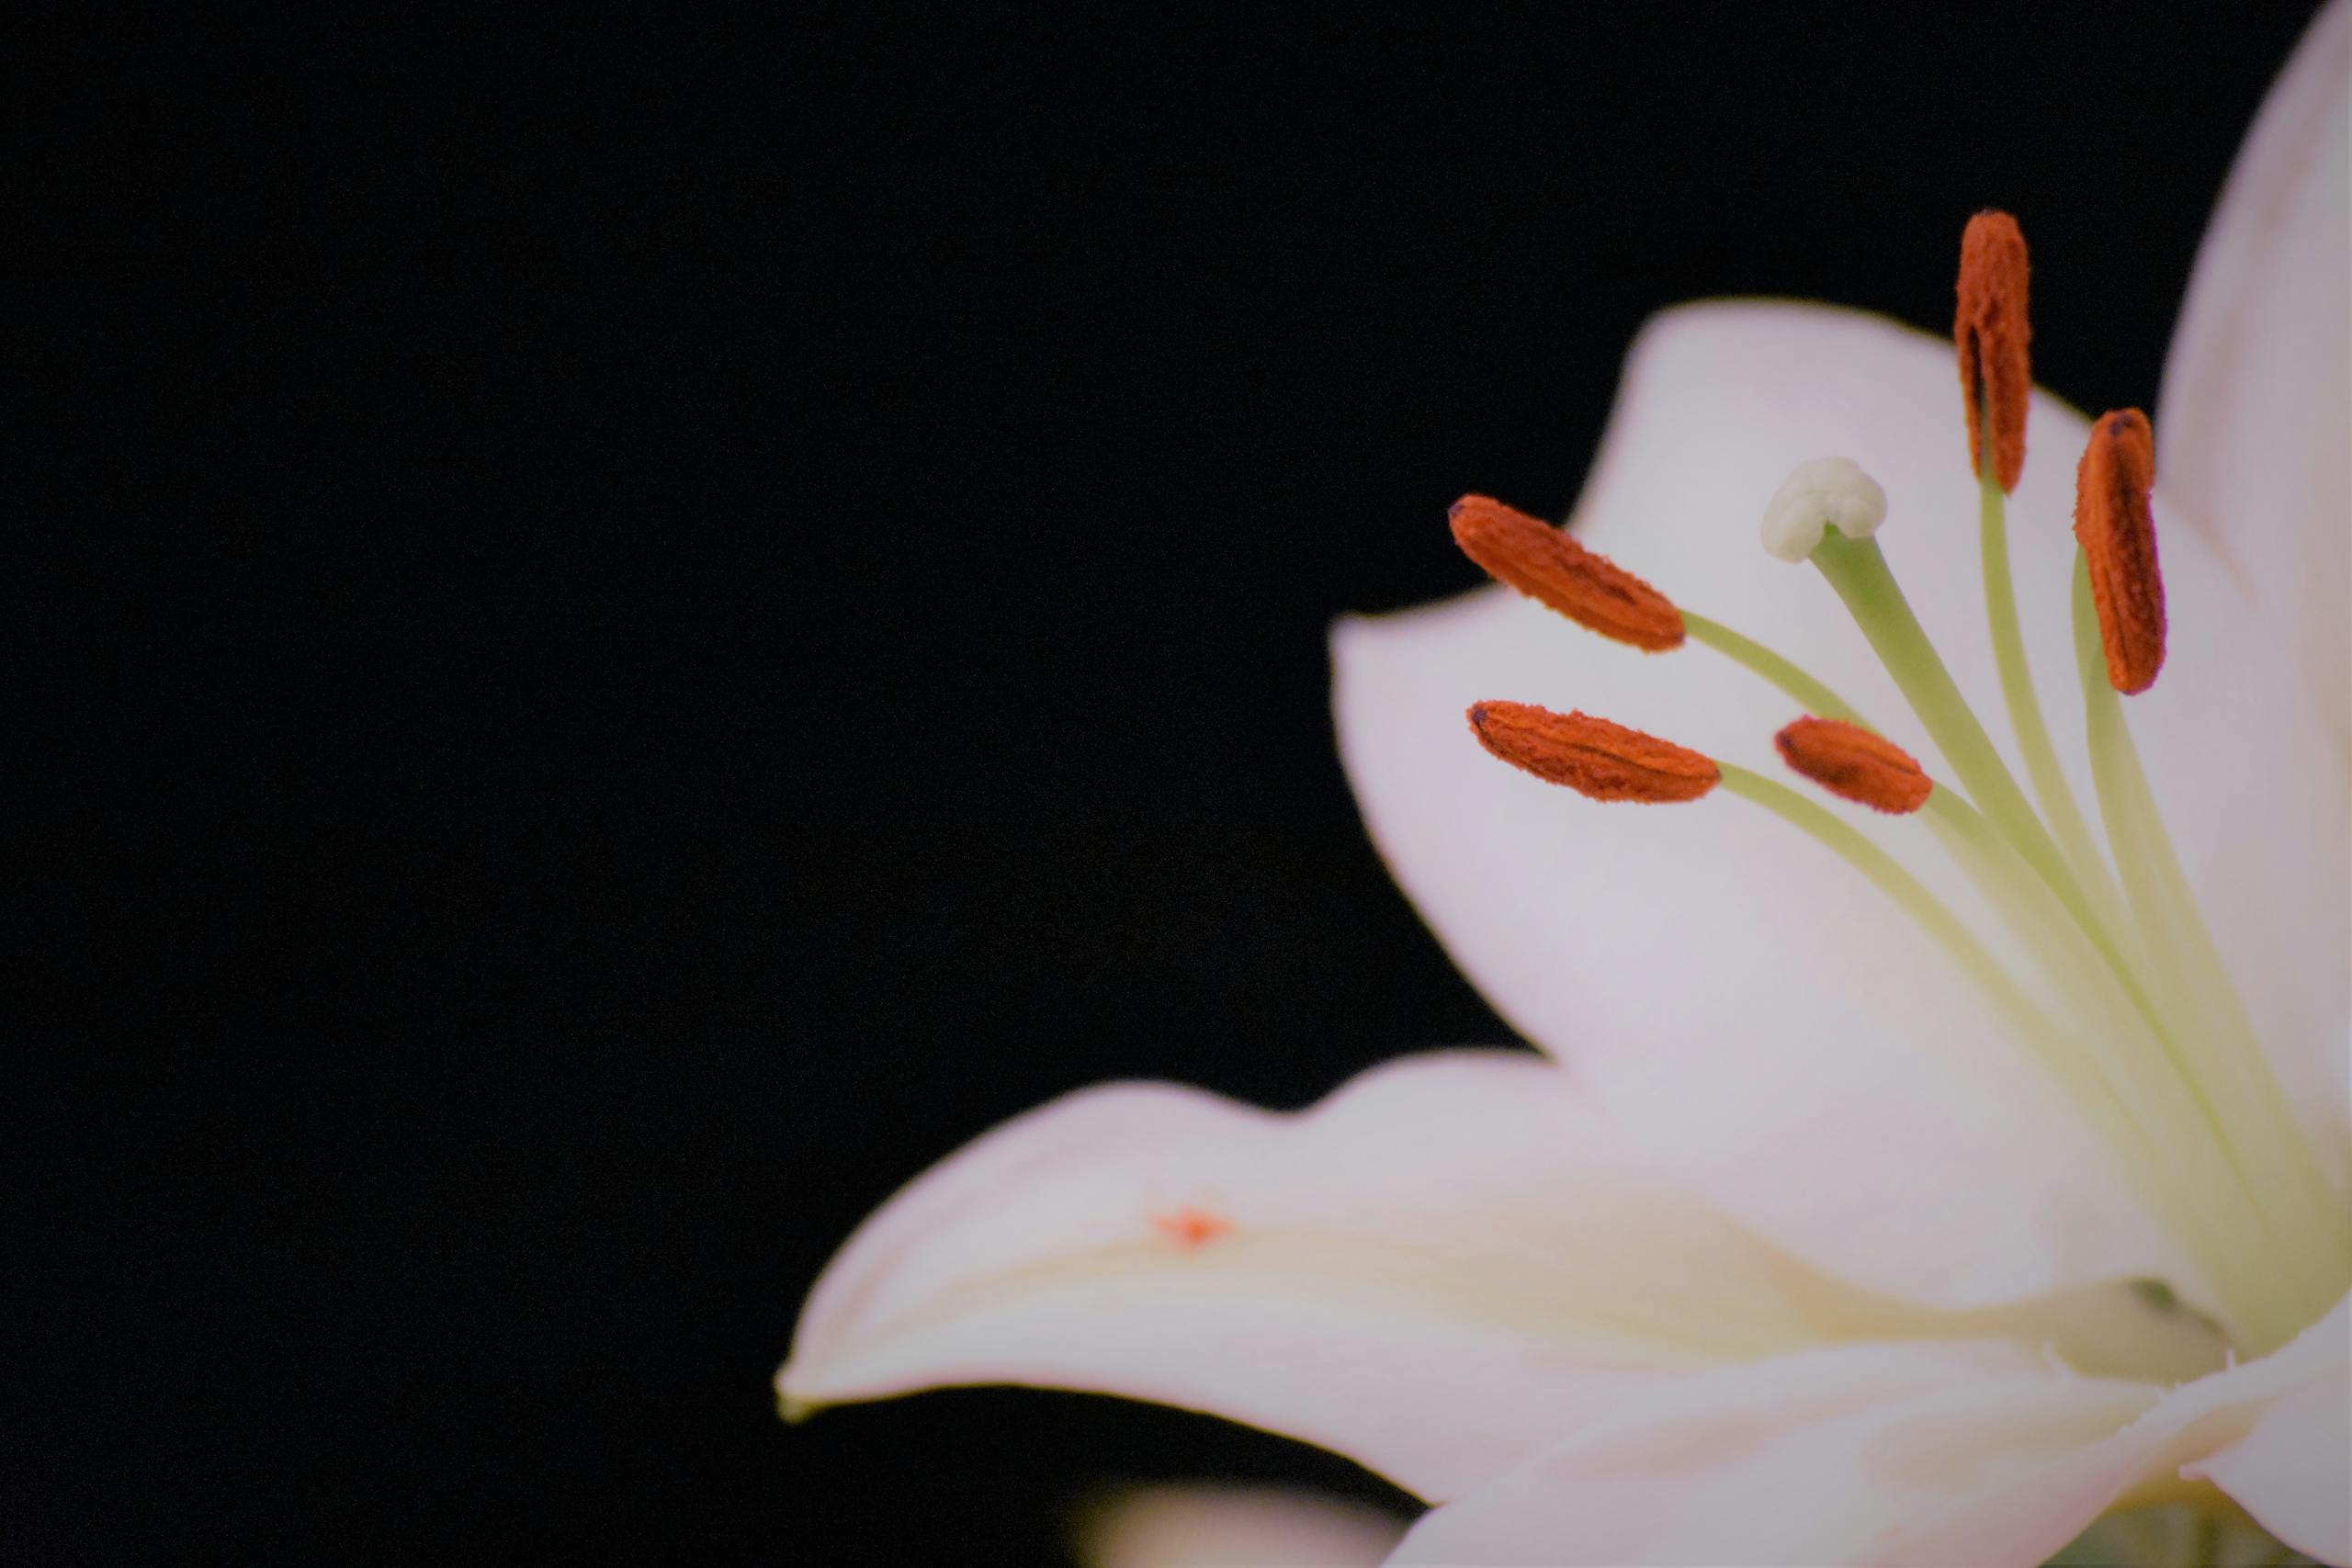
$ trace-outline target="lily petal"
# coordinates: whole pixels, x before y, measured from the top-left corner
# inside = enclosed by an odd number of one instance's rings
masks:
[[[2343,589],[2352,574],[2352,473],[2345,463],[2344,434],[2352,425],[2352,7],[2339,0],[2321,11],[2267,97],[2241,151],[2201,248],[2166,365],[2157,423],[2160,483],[2188,514],[2205,525],[2281,625],[2312,679],[2335,745],[2352,754],[2352,640],[2347,640]]]
[[[1832,1280],[1742,1231],[1671,1183],[1548,1062],[1521,1054],[1448,1051],[1376,1068],[1306,1111],[1281,1116],[1169,1086],[1114,1085],[1072,1095],[998,1128],[910,1185],[854,1235],[812,1292],[778,1385],[788,1405],[809,1406],[957,1384],[1008,1382],[1100,1391],[1202,1410],[1302,1438],[1353,1458],[1425,1497],[1450,1496],[1521,1460],[1627,1396],[1694,1370],[1849,1336],[1951,1335],[1952,1328]],[[2125,1330],[2126,1320],[2104,1309],[2081,1321],[2100,1339]]]
[[[1663,1563],[1741,1561],[1978,1565],[2041,1563],[2112,1506],[2169,1495],[2206,1475],[2226,1487],[2279,1538],[2330,1562],[2346,1562],[2345,1441],[2314,1413],[2323,1401],[2342,1411],[2348,1395],[2342,1308],[2273,1357],[2201,1379],[2169,1393],[2149,1384],[2075,1377],[2007,1346],[1851,1346],[1812,1351],[1700,1377],[1576,1435],[1476,1494],[1428,1515],[1401,1545],[1396,1562],[1546,1562]],[[2315,1437],[2333,1442],[2314,1451],[2290,1446]]]
[[[2256,1397],[2270,1396],[2244,1438],[2182,1469],[2183,1477],[2209,1480],[2227,1492],[2276,1538],[2324,1562],[2352,1565],[2352,1323],[2343,1303],[2331,1315],[2265,1363],[2221,1375],[2235,1383],[2257,1380]]]
[[[1433,1511],[1410,1530],[1392,1562],[1402,1563],[1525,1562],[1659,1564],[1732,1562],[2027,1564],[2042,1562],[2090,1522],[2067,1495],[2055,1506],[2036,1495],[2038,1461],[2095,1445],[2144,1413],[2160,1395],[2149,1385],[2076,1378],[2053,1371],[2018,1347],[1984,1345],[1835,1347],[1696,1378],[1640,1409],[1587,1430],[1467,1498]]]
[[[1195,1485],[1138,1487],[1092,1508],[1080,1525],[1077,1555],[1086,1568],[1263,1568],[1275,1563],[1294,1568],[1376,1568],[1402,1534],[1403,1521],[1385,1511],[1341,1500],[1269,1487]]]
[[[1335,710],[1343,758],[1375,844],[1457,963],[1517,1029],[1571,1064],[1634,1134],[1713,1201],[1817,1263],[1875,1288],[1948,1306],[1989,1302],[2134,1272],[2193,1279],[2037,1075],[2004,1046],[2005,1032],[1933,948],[1819,848],[1735,799],[1662,807],[1600,807],[1515,775],[1458,736],[1469,703],[1498,697],[1592,711],[1768,773],[1786,701],[1703,649],[1645,657],[1594,637],[1498,589],[1335,629]],[[1885,486],[1893,511],[1879,536],[1957,676],[1998,730],[1997,691],[1978,588],[1975,505],[1945,344],[1859,312],[1795,305],[1721,303],[1669,310],[1640,335],[1575,524],[1587,542],[1687,606],[1764,640],[1824,677],[1916,756],[1936,756],[1825,585],[1755,546],[1755,517],[1792,461],[1826,451],[1849,454]],[[2342,875],[2327,859],[2345,838],[2338,775],[2302,710],[2255,715],[2216,746],[2212,724],[2294,690],[2278,649],[2191,532],[2165,556],[2183,651],[2132,714],[2187,858],[2267,1040],[2308,1082],[2344,1036]],[[2072,459],[2088,428],[2073,410],[2038,395],[2032,459],[2012,501],[2012,539],[2024,620],[2046,706],[2087,801],[2069,638]],[[1981,931],[1990,924],[1917,823],[1862,824]],[[2344,1138],[2340,1097],[2315,1095],[2312,1114]],[[2280,780],[2278,800],[2247,810],[2247,777]],[[2217,681],[2241,694],[2215,709]]]

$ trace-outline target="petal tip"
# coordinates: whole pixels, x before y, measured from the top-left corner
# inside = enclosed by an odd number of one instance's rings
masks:
[[[787,1362],[776,1374],[774,1383],[778,1417],[786,1425],[799,1425],[830,1406],[831,1402],[794,1392],[793,1363]]]

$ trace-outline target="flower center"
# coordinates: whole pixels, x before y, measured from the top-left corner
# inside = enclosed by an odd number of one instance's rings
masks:
[[[1747,668],[1804,710],[1775,737],[1781,758],[1804,779],[1884,814],[1917,815],[2017,942],[2032,973],[2018,976],[1871,836],[1774,780],[1604,720],[1498,701],[1476,704],[1468,715],[1478,741],[1504,761],[1600,800],[1693,802],[1720,786],[1805,833],[1865,877],[1945,953],[2099,1139],[2117,1168],[2203,1277],[2201,1292],[2242,1348],[2266,1353],[2321,1316],[2352,1281],[2352,1228],[2246,1018],[2159,818],[2119,699],[2148,689],[2162,667],[2166,620],[2149,493],[2154,479],[2149,422],[2135,410],[2097,421],[2078,471],[2073,620],[2092,777],[2109,854],[2103,855],[2060,765],[2028,668],[2009,570],[2005,503],[2021,471],[2030,381],[2025,242],[2007,214],[1978,213],[1964,234],[1954,333],[1979,508],[1985,606],[2003,698],[2032,793],[2020,786],[1915,615],[1873,538],[1888,504],[1877,482],[1844,457],[1801,464],[1765,509],[1763,544],[1781,559],[1810,562],[1831,586],[1955,775],[1948,785],[1876,732],[1860,712],[1785,658],[1668,597],[1550,526],[1484,497],[1466,497],[1452,513],[1456,542],[1492,576],[1593,631],[1654,654],[1696,641]]]

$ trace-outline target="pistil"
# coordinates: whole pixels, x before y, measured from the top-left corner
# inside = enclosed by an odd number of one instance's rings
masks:
[[[1970,795],[2075,914],[2121,973],[2131,967],[1968,704],[1919,623],[1873,539],[1849,539],[1832,527],[1809,557],[1838,596]]]

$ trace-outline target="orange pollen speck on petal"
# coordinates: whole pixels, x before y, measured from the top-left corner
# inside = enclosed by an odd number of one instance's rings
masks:
[[[1227,1234],[1232,1229],[1231,1222],[1223,1216],[1203,1209],[1188,1206],[1153,1215],[1152,1224],[1160,1234],[1183,1247],[1190,1248],[1200,1247]]]
[[[1490,576],[1594,632],[1647,651],[1665,651],[1681,645],[1686,634],[1682,618],[1673,604],[1645,582],[1575,541],[1562,530],[1485,496],[1464,496],[1450,511],[1451,530],[1458,547]]]
[[[1493,755],[1543,780],[1572,788],[1596,800],[1663,803],[1696,800],[1713,789],[1721,776],[1715,762],[1698,752],[1580,712],[1563,716],[1532,705],[1493,701],[1474,704],[1466,715],[1479,743]]]
[[[2121,694],[2138,694],[2153,684],[2164,661],[2166,617],[2150,495],[2154,479],[2152,431],[2146,416],[2136,409],[2109,412],[2097,422],[2078,468],[2075,533],[2086,558],[2110,684]]]
[[[1889,814],[1909,814],[1924,807],[1932,791],[1932,783],[1918,762],[1905,750],[1872,732],[1846,722],[1806,716],[1785,727],[1775,738],[1776,748],[1786,763],[1799,774],[1842,797]]]
[[[2031,380],[2028,301],[2029,268],[2026,244],[2015,219],[2004,212],[1985,209],[1971,219],[1963,233],[1953,333],[1964,397],[1971,462],[1981,474],[1988,462],[2003,491],[2014,491],[2021,473]]]

